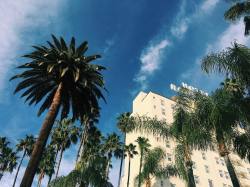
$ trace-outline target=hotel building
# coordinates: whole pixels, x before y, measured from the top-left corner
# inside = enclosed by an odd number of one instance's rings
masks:
[[[196,185],[198,187],[232,187],[231,180],[225,164],[224,159],[219,156],[218,152],[214,151],[198,151],[194,150],[192,154],[192,161],[194,162],[193,169]],[[136,97],[133,102],[133,108],[132,115],[137,115],[141,116],[145,115],[149,117],[155,117],[160,120],[164,120],[170,125],[173,121],[173,107],[176,104],[174,100],[165,97],[155,93],[151,92],[147,93],[141,91]],[[148,138],[152,148],[153,147],[161,147],[166,153],[166,157],[163,164],[164,165],[171,163],[174,163],[174,156],[175,142],[172,140],[162,140],[160,137],[154,136],[151,134],[145,134],[138,132],[133,132],[128,134],[127,133],[126,145],[132,143],[137,146],[137,150],[139,154],[137,141],[136,140],[139,136]],[[243,187],[250,187],[250,164],[242,160],[236,155],[230,153],[230,157],[235,169],[237,175],[240,181],[240,185]],[[185,181],[184,181],[178,177],[170,177],[169,179],[165,178],[159,179],[153,178],[152,183],[152,187],[185,187],[186,185]],[[138,153],[131,161],[130,181],[129,187],[135,187],[135,178],[139,172],[139,167],[140,157]],[[121,185],[121,187],[127,187],[128,169],[128,159],[126,156],[125,161],[123,175]],[[144,187],[145,184],[141,185]]]

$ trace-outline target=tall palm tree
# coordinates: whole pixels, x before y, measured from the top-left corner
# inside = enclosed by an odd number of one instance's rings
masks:
[[[29,101],[29,104],[36,104],[43,101],[38,113],[39,116],[47,109],[49,110],[43,124],[37,140],[34,147],[32,154],[21,183],[21,187],[30,187],[39,164],[41,157],[52,127],[60,109],[61,113],[61,119],[66,118],[71,110],[73,116],[73,120],[82,118],[83,114],[87,113],[92,108],[99,108],[98,102],[99,98],[105,99],[102,93],[104,86],[104,81],[101,72],[105,67],[90,63],[100,57],[100,55],[85,56],[85,54],[88,48],[88,43],[84,42],[77,47],[75,44],[75,38],[72,38],[70,43],[68,46],[63,38],[58,39],[52,34],[53,42],[48,42],[48,46],[34,46],[34,51],[24,56],[32,61],[17,67],[25,71],[20,74],[16,75],[10,79],[22,79],[15,89],[15,93],[20,91],[25,90],[21,97],[26,97],[26,101]]]
[[[136,181],[141,179],[142,184],[143,183],[145,182],[146,183],[146,187],[151,187],[152,179],[156,177],[156,178],[160,178],[164,177],[165,179],[166,177],[168,178],[171,176],[177,176],[178,173],[177,172],[176,168],[171,165],[163,166],[162,162],[164,161],[165,157],[165,152],[161,148],[157,147],[152,150],[149,150],[144,156],[143,169],[141,173],[136,177]]]
[[[52,139],[51,143],[52,145],[55,144],[57,148],[56,152],[57,154],[59,150],[60,151],[59,160],[57,165],[56,176],[55,176],[57,179],[60,166],[64,151],[71,146],[72,143],[76,144],[79,136],[79,128],[75,126],[71,119],[62,119],[61,121],[57,121],[56,127],[53,129],[53,133],[51,137]]]
[[[76,165],[81,155],[84,151],[84,145],[86,142],[88,137],[88,133],[91,127],[96,123],[98,123],[99,120],[98,119],[100,116],[99,109],[92,108],[90,112],[88,113],[83,115],[82,125],[83,127],[83,131],[81,132],[80,143],[77,153],[76,161]]]
[[[172,138],[177,144],[175,151],[175,163],[180,175],[187,183],[187,187],[196,187],[192,167],[193,163],[191,158],[193,149],[205,150],[209,147],[212,147],[212,135],[204,128],[199,128],[200,126],[199,122],[193,113],[192,103],[193,93],[184,88],[181,88],[176,97],[176,104],[174,108],[174,122],[170,125],[166,124],[166,122],[157,120],[156,118],[138,117],[141,118],[137,124],[136,130],[142,131],[148,133],[152,133],[155,135],[160,135],[163,139]]]
[[[229,156],[230,152],[228,147],[231,147],[233,137],[236,130],[238,126],[238,122],[240,121],[240,111],[239,107],[235,103],[235,96],[229,91],[224,88],[220,88],[215,91],[210,97],[206,97],[201,100],[196,102],[198,106],[196,109],[196,116],[204,127],[210,132],[215,135],[215,138],[220,156],[224,158],[231,180],[234,187],[240,187],[239,181],[235,172],[234,168],[232,164]],[[201,116],[206,116],[207,121],[204,125]]]
[[[115,156],[117,158],[121,157],[122,155],[122,148],[121,150],[122,143],[120,141],[120,137],[115,133],[111,133],[113,134],[108,134],[106,138],[104,138],[103,150],[104,152],[107,156],[107,160],[108,160],[107,164],[106,173],[106,178],[108,181],[109,171],[110,165],[112,157]]]
[[[33,147],[35,142],[35,139],[33,135],[25,135],[27,136],[23,139],[20,139],[18,144],[16,146],[18,152],[23,151],[23,156],[22,154],[21,160],[18,166],[16,174],[14,180],[13,187],[15,186],[16,180],[21,166],[24,158],[26,155],[30,156],[32,152]]]
[[[38,171],[37,169],[37,174],[39,174],[38,179],[38,187],[42,186],[41,185],[42,180],[46,174],[47,175],[48,175],[50,179],[51,177],[54,172],[55,160],[56,152],[53,146],[52,145],[48,145],[45,150],[43,154],[42,159],[39,164]],[[50,183],[50,180],[49,181]]]
[[[148,152],[149,151],[149,147],[152,145],[149,144],[149,140],[147,138],[143,137],[138,137],[136,141],[138,144],[140,152],[140,163],[139,168],[138,183],[138,187],[141,187],[141,176],[142,166],[144,154]]]
[[[17,162],[18,158],[17,153],[12,150],[9,146],[9,142],[6,137],[0,137],[0,181],[4,173],[5,172],[10,172],[10,173],[14,170],[17,165]]]
[[[133,145],[131,142],[129,145],[125,145],[125,156],[128,156],[129,163],[128,168],[128,176],[127,183],[127,187],[129,187],[130,179],[130,169],[131,169],[130,167],[131,163],[131,159],[133,159],[134,155],[137,155],[138,153],[136,150],[136,145]]]
[[[120,187],[121,178],[123,163],[124,157],[124,153],[126,141],[126,137],[127,133],[131,132],[134,128],[135,123],[134,118],[135,117],[132,117],[130,112],[125,112],[127,113],[122,113],[117,119],[117,126],[121,132],[122,132],[124,137],[122,151],[122,155],[120,163],[119,177],[118,180],[118,187]]]
[[[250,4],[249,0],[245,0],[240,2],[234,1],[236,0],[230,0],[235,3],[225,12],[224,16],[226,20],[233,21],[240,19],[242,17],[244,17],[245,27],[245,35],[249,35],[250,27],[250,15],[249,17],[250,11]]]

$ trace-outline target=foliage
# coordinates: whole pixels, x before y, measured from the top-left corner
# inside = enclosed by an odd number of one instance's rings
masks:
[[[0,137],[0,180],[4,172],[10,172],[10,173],[14,170],[17,165],[18,156],[17,156],[16,152],[13,151],[9,146],[9,142],[6,137]]]
[[[163,166],[162,163],[165,158],[165,153],[161,148],[157,147],[147,152],[144,157],[143,168],[141,174],[136,177],[136,182],[138,182],[140,176],[142,183],[151,181],[153,177],[159,178],[163,178],[161,177],[167,178],[171,176],[177,176],[177,170],[171,165]]]
[[[25,71],[20,74],[16,75],[11,78],[11,80],[16,79],[22,79],[15,89],[15,93],[25,90],[21,96],[22,97],[26,97],[26,101],[29,101],[29,105],[38,103],[42,101],[43,103],[39,110],[38,115],[41,115],[45,110],[49,108],[51,104],[59,84],[62,84],[62,89],[61,93],[62,97],[60,104],[61,110],[61,119],[66,118],[71,109],[73,119],[82,119],[84,113],[88,113],[92,108],[99,108],[97,99],[102,98],[105,100],[101,91],[104,87],[104,80],[101,71],[105,69],[103,66],[89,63],[101,57],[100,55],[85,56],[85,54],[88,49],[88,44],[86,41],[76,47],[74,36],[68,46],[63,38],[58,39],[52,34],[53,43],[48,41],[49,47],[43,45],[39,46],[33,46],[34,51],[24,56],[26,58],[30,59],[31,61],[23,65],[16,67]]]
[[[250,2],[247,0],[245,0],[241,2],[238,1],[240,0],[236,0],[236,2],[234,1],[235,3],[225,12],[224,16],[226,20],[233,21],[237,20],[242,17],[244,17],[245,27],[245,35],[248,35],[249,33],[250,27],[250,16],[249,18],[250,10]]]

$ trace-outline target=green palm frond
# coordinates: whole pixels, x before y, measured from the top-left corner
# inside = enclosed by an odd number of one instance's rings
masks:
[[[150,133],[154,135],[158,135],[162,137],[163,139],[167,139],[167,138],[171,137],[170,131],[168,127],[170,126],[164,121],[161,121],[155,118],[152,118],[144,116],[140,117],[141,116],[136,116],[135,119],[136,127],[135,125],[134,131],[138,131],[146,133]]]
[[[52,42],[48,42],[48,46],[40,45],[42,46],[33,46],[34,51],[23,56],[31,61],[17,67],[18,69],[22,69],[23,72],[12,77],[10,80],[21,79],[13,93],[22,92],[24,93],[20,96],[25,98],[29,105],[42,103],[37,115],[41,115],[44,111],[50,107],[55,93],[60,84],[62,87],[62,98],[60,103],[61,113],[61,119],[65,118],[71,111],[73,116],[73,120],[78,119],[82,120],[83,114],[88,113],[93,108],[99,108],[98,100],[101,98],[105,101],[104,95],[102,94],[102,90],[105,90],[103,77],[101,73],[106,68],[96,64],[89,63],[101,57],[97,55],[86,56],[86,52],[88,48],[87,42],[84,42],[77,47],[76,46],[74,37],[68,46],[63,38],[57,38],[52,34]]]
[[[179,176],[185,180],[186,181],[188,181],[188,178],[186,169],[184,161],[185,160],[184,157],[185,157],[184,154],[185,150],[183,145],[179,144],[178,144],[175,149],[175,165],[179,174]]]
[[[235,137],[234,142],[234,148],[235,150],[242,159],[248,159],[246,160],[250,161],[250,134],[249,132],[247,133],[241,134]]]
[[[234,21],[238,19],[242,16],[246,15],[250,13],[250,2],[248,1],[244,1],[246,2],[239,2],[235,4],[226,11],[224,15],[225,19],[232,21]]]

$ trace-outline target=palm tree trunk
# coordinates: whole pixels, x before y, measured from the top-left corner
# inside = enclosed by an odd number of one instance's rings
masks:
[[[233,166],[228,155],[229,155],[229,151],[228,151],[226,146],[224,142],[224,139],[223,138],[216,141],[220,142],[218,143],[218,147],[220,156],[224,158],[227,168],[228,171],[233,185],[233,187],[240,187],[239,181],[236,174]]]
[[[118,180],[118,187],[120,187],[121,180],[122,170],[124,157],[124,153],[126,141],[126,133],[124,133],[124,142],[123,146],[122,155],[120,163],[119,177]]]
[[[57,160],[59,149],[59,147],[57,147],[55,158],[55,162]],[[53,177],[53,173],[54,174],[53,172],[49,179],[50,180],[49,183]],[[56,166],[54,163],[54,168],[55,170]]]
[[[3,173],[5,172],[1,171],[0,172],[0,182],[3,176]]]
[[[106,179],[108,182],[109,173],[110,159],[109,159],[107,164],[106,173]]]
[[[86,141],[86,135],[89,128],[89,125],[85,124],[85,127],[81,137],[81,140],[79,148],[77,153],[76,164],[77,162],[78,161],[80,156],[82,155],[83,151],[84,142]]]
[[[41,187],[41,183],[43,178],[44,172],[42,171],[39,176],[38,183],[37,187]]]
[[[224,156],[224,159],[229,173],[233,186],[234,187],[240,187],[239,181],[236,174],[233,166],[228,155],[228,154]]]
[[[143,150],[141,149],[140,163],[139,168],[139,178],[138,187],[141,187],[141,176],[142,162],[143,154]]]
[[[18,167],[15,177],[13,185],[13,187],[15,186],[16,180],[21,166],[24,158],[26,154],[26,150],[24,150],[24,152]]]
[[[81,138],[80,144],[77,152],[76,163],[78,162],[80,156],[80,152],[82,148],[83,143],[83,139],[84,133],[83,131]]]
[[[31,187],[33,180],[43,153],[44,147],[45,147],[50,133],[57,115],[58,111],[60,107],[61,98],[62,84],[63,83],[60,83],[54,96],[53,100],[46,117],[42,125],[42,127],[40,131],[39,136],[35,144],[27,167],[24,174],[23,178],[21,182],[20,187]]]
[[[193,173],[192,164],[191,166],[188,164],[186,164],[187,169],[188,183],[188,187],[196,187],[196,186]],[[188,165],[190,166],[187,166]]]
[[[59,177],[58,176],[60,166],[63,154],[64,147],[62,147],[60,154],[58,165],[55,178]]]
[[[130,173],[130,157],[129,159],[128,172],[127,186],[128,187],[129,187]]]
[[[47,185],[47,187],[48,187],[51,181],[52,177],[52,175],[50,175],[49,178]]]
[[[185,145],[185,164],[187,172],[188,182],[187,180],[188,184],[188,187],[196,187],[195,180],[194,178],[192,165],[193,165],[191,157],[191,151],[189,149],[188,145]]]

